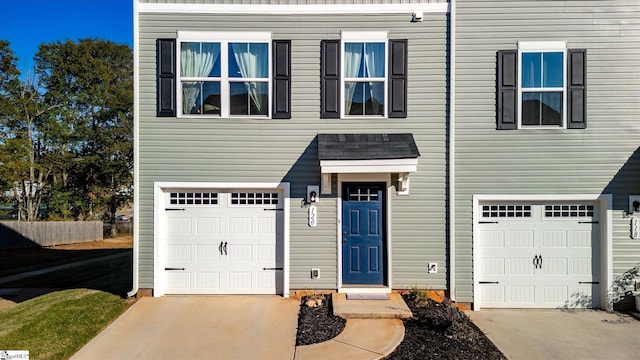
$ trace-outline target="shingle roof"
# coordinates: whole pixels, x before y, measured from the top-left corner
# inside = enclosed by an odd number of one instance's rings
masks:
[[[417,158],[420,154],[411,133],[404,133],[400,134],[318,134],[318,160],[363,160]]]

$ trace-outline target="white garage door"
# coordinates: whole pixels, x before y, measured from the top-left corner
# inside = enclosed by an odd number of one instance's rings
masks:
[[[509,308],[587,308],[599,306],[599,230],[598,207],[592,203],[480,203],[478,262],[480,307]]]
[[[165,210],[166,224],[166,258],[164,268],[167,278],[167,294],[275,294],[282,277],[282,193],[244,190],[240,191],[166,191],[167,205]]]

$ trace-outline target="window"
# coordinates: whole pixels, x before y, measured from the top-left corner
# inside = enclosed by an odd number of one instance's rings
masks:
[[[278,193],[269,193],[249,192],[245,193],[237,192],[233,192],[231,195],[231,205],[277,205],[279,201],[279,197]]]
[[[357,42],[345,41],[343,55],[343,87],[344,91],[343,108],[344,116],[384,116],[385,112],[386,64],[386,42]]]
[[[178,84],[178,116],[212,116],[231,117],[235,116],[268,117],[271,106],[271,74],[270,33],[216,33],[178,32],[179,63]]]
[[[518,42],[518,50],[498,50],[497,65],[497,75],[496,124],[498,130],[512,130],[521,128],[574,129],[586,129],[587,98],[586,93],[586,49],[567,49],[565,42]]]
[[[212,192],[171,192],[169,195],[169,203],[172,205],[214,205],[218,204],[218,193]]]
[[[532,218],[532,205],[510,204],[504,205],[482,205],[482,218]]]
[[[522,127],[565,127],[565,113],[566,93],[565,78],[566,68],[565,43],[550,42],[550,43],[519,43],[520,82],[520,123]]]
[[[407,118],[407,40],[401,39],[387,40],[387,32],[343,32],[340,40],[322,40],[321,45],[321,118]]]

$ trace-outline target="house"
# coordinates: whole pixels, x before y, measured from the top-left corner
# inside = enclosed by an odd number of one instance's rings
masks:
[[[455,301],[478,309],[492,307],[609,307],[608,290],[615,278],[640,259],[640,240],[630,238],[630,199],[640,192],[637,150],[640,85],[637,67],[639,6],[623,1],[501,1],[387,0],[361,1],[244,1],[136,0],[135,5],[135,201],[134,288],[129,295],[202,294],[283,294],[302,289],[376,293],[418,287],[444,291]]]

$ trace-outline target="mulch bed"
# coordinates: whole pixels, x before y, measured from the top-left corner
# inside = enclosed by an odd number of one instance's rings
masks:
[[[412,293],[402,296],[414,315],[412,319],[404,320],[405,336],[403,340],[393,353],[386,358],[396,360],[403,359],[465,359],[502,360],[507,359],[497,348],[467,316],[456,308],[451,306],[450,300],[446,299],[441,303],[426,298],[419,293]],[[331,296],[317,295],[302,298],[298,321],[298,327],[296,345],[308,345],[326,341],[338,335],[344,328],[346,320],[332,315]],[[322,306],[313,308],[305,305],[308,299],[320,298],[324,300]]]

